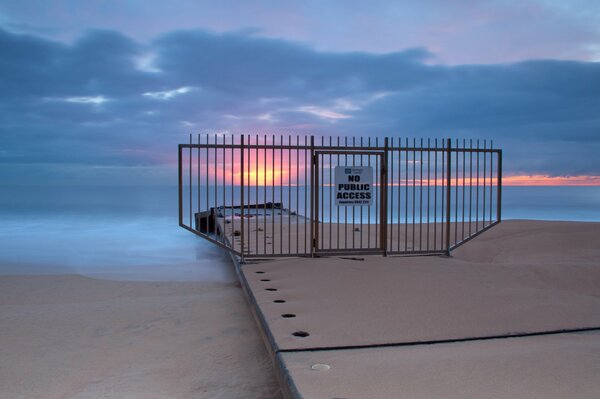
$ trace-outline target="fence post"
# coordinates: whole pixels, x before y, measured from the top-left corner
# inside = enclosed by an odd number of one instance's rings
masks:
[[[311,169],[310,178],[310,253],[311,257],[315,257],[315,247],[314,232],[315,228],[314,223],[315,203],[315,189],[314,178],[315,172],[314,167],[315,163],[314,152],[314,136],[310,135],[310,165]]]
[[[497,164],[498,169],[497,174],[498,174],[497,181],[497,221],[500,222],[501,220],[501,212],[502,192],[502,149],[498,150],[498,166]]]
[[[387,256],[387,221],[388,199],[387,195],[388,179],[387,167],[389,146],[388,143],[388,137],[384,137],[384,151],[382,159],[381,172],[382,176],[381,177],[382,188],[381,193],[381,216],[380,214],[381,222],[381,235],[383,254],[385,256]]]
[[[178,144],[178,196],[179,222],[179,226],[183,226],[183,186],[182,188],[183,182],[182,157],[182,144]]]
[[[451,217],[451,179],[451,139],[449,138],[447,139],[446,154],[447,166],[446,181],[446,250],[445,252],[447,256],[450,256],[450,235],[451,227],[450,229]]]
[[[241,263],[244,263],[245,237],[245,199],[244,188],[245,190],[244,175],[245,171],[244,167],[245,163],[244,158],[244,136],[242,133],[241,138],[241,214],[241,252],[240,250],[241,256]]]

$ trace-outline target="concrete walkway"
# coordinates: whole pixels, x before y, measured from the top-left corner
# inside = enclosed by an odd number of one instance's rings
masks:
[[[248,294],[287,396],[297,398],[413,398],[549,397],[592,398],[600,389],[600,223],[523,222],[505,222],[455,251],[452,258],[436,257],[361,257],[354,260],[338,258],[297,258],[241,265],[238,270]]]

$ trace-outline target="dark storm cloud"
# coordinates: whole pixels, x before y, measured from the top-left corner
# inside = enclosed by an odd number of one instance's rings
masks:
[[[217,35],[200,31],[182,31],[165,34],[147,46],[112,31],[91,31],[70,45],[0,30],[0,160],[7,168],[30,163],[70,165],[74,168],[95,165],[113,166],[160,165],[172,161],[176,143],[186,139],[184,134],[214,131],[374,135],[396,135],[493,139],[496,145],[506,149],[506,172],[559,175],[600,174],[600,163],[594,158],[600,147],[598,108],[600,104],[600,63],[543,60],[497,65],[442,66],[428,63],[433,56],[422,48],[387,54],[320,52],[294,42],[256,37],[246,32]]]

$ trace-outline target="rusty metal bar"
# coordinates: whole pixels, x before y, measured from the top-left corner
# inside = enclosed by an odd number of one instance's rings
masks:
[[[337,247],[339,250],[340,246],[340,214],[339,205],[337,208],[336,227],[337,225]],[[336,166],[340,166],[339,163],[340,155],[338,152],[336,155]],[[338,135],[337,140],[337,145],[339,148],[340,142],[340,138]],[[370,143],[370,137],[369,139],[369,145]],[[369,236],[369,242],[370,240],[370,234]]]
[[[476,162],[476,209],[475,213],[476,217],[475,224],[475,230],[476,232],[479,228],[479,194],[480,180],[480,176],[479,153],[477,153]],[[479,149],[479,141],[478,139],[476,143],[477,149]]]
[[[490,156],[490,214],[489,212],[490,220],[490,224],[493,220],[493,191],[493,153],[491,153]],[[493,142],[494,141],[490,140],[490,150],[493,146]]]
[[[455,152],[456,157],[455,176],[455,202],[454,207],[455,207],[454,238],[454,245],[457,241],[458,233],[458,217],[459,189],[458,191],[459,183],[459,151]],[[459,145],[459,141],[460,140],[456,139],[456,148],[458,149]]]
[[[409,151],[405,150],[406,155],[405,158],[405,247],[405,251],[408,251],[408,192],[409,184],[408,186],[409,176]],[[408,147],[408,138],[406,138],[406,147]]]
[[[502,220],[501,215],[502,189],[502,151],[501,149],[499,153],[498,151],[497,178],[497,221],[499,222]]]
[[[332,164],[332,155],[330,152],[329,157],[329,249],[332,249],[332,228],[333,210],[333,191],[332,169],[333,171]],[[332,146],[332,138],[330,135],[329,140],[329,145]]]
[[[392,136],[391,141],[391,147],[392,147],[390,159],[392,164],[390,168],[389,164],[387,169],[391,169],[389,174],[391,182],[391,186],[390,201],[392,205],[394,202],[394,170],[393,166],[394,162],[394,153],[393,149],[394,145],[394,139]],[[393,205],[390,210],[391,225],[390,234],[389,232],[390,238],[390,250],[393,251],[393,227],[394,209]]]
[[[192,226],[193,211],[192,206],[192,153],[192,149],[190,146],[189,151],[189,225]],[[192,144],[192,135],[190,134],[189,136],[190,144]]]
[[[314,164],[315,166],[314,153],[315,149],[314,142],[314,136],[310,136],[310,163],[311,167],[310,180],[311,193],[310,210],[310,253],[311,257],[315,256],[314,221],[314,201],[315,197],[314,190],[315,185],[314,182],[314,177],[315,171]]]
[[[245,245],[245,191],[245,167],[244,160],[245,156],[244,141],[244,136],[242,133],[241,138],[241,199],[241,209],[240,213],[241,217],[241,262],[244,263]]]
[[[437,200],[438,186],[439,188],[438,181],[438,171],[437,173],[438,165],[438,151],[437,153],[438,145],[438,141],[436,137],[435,142],[435,146],[436,152],[434,152],[434,182],[435,180],[434,189],[435,189],[434,194],[434,232],[433,236],[434,238],[433,249],[436,250],[437,248]]]
[[[399,149],[401,145],[401,136],[398,138],[398,171],[397,174],[398,178],[397,195],[398,199],[397,210],[397,248],[399,253],[401,250],[401,216],[402,194],[401,190],[402,186],[402,173],[401,169],[402,161],[402,153]]]
[[[447,145],[446,149],[447,153],[446,158],[446,218],[446,255],[449,256],[450,254],[450,234],[451,212],[451,162],[451,140],[449,137],[447,140]]]
[[[483,178],[482,197],[483,195],[482,204],[482,215],[483,227],[487,226],[486,225],[486,179],[487,175],[486,174],[487,161],[486,159],[487,155],[488,154],[484,153],[483,164]],[[483,145],[483,146],[485,150],[487,144],[487,140],[484,140]]]
[[[381,162],[382,165],[381,170],[381,181],[382,187],[381,202],[382,200],[381,208],[382,212],[381,219],[382,231],[381,236],[382,244],[382,248],[384,256],[387,256],[388,251],[387,248],[387,227],[388,195],[387,191],[388,185],[388,154],[389,150],[388,139],[386,136],[384,139],[384,152],[382,156],[383,158]]]
[[[182,152],[183,148],[181,144],[178,147],[178,206],[179,226],[183,226],[183,171],[182,156]]]
[[[472,206],[473,198],[472,194],[473,184],[473,161],[472,163],[473,156],[473,152],[469,151],[469,232],[468,236],[471,236],[472,232]],[[471,150],[473,147],[472,139],[470,139],[469,145],[469,149]]]

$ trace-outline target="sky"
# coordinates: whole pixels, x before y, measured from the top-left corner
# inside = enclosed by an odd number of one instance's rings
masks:
[[[187,140],[188,133],[339,135],[487,139],[504,150],[504,173],[522,185],[524,176],[534,176],[536,184],[551,180],[560,184],[600,184],[600,160],[600,1],[505,0],[405,1],[152,1],[1,0],[0,6],[0,184],[175,184],[176,144]]]

